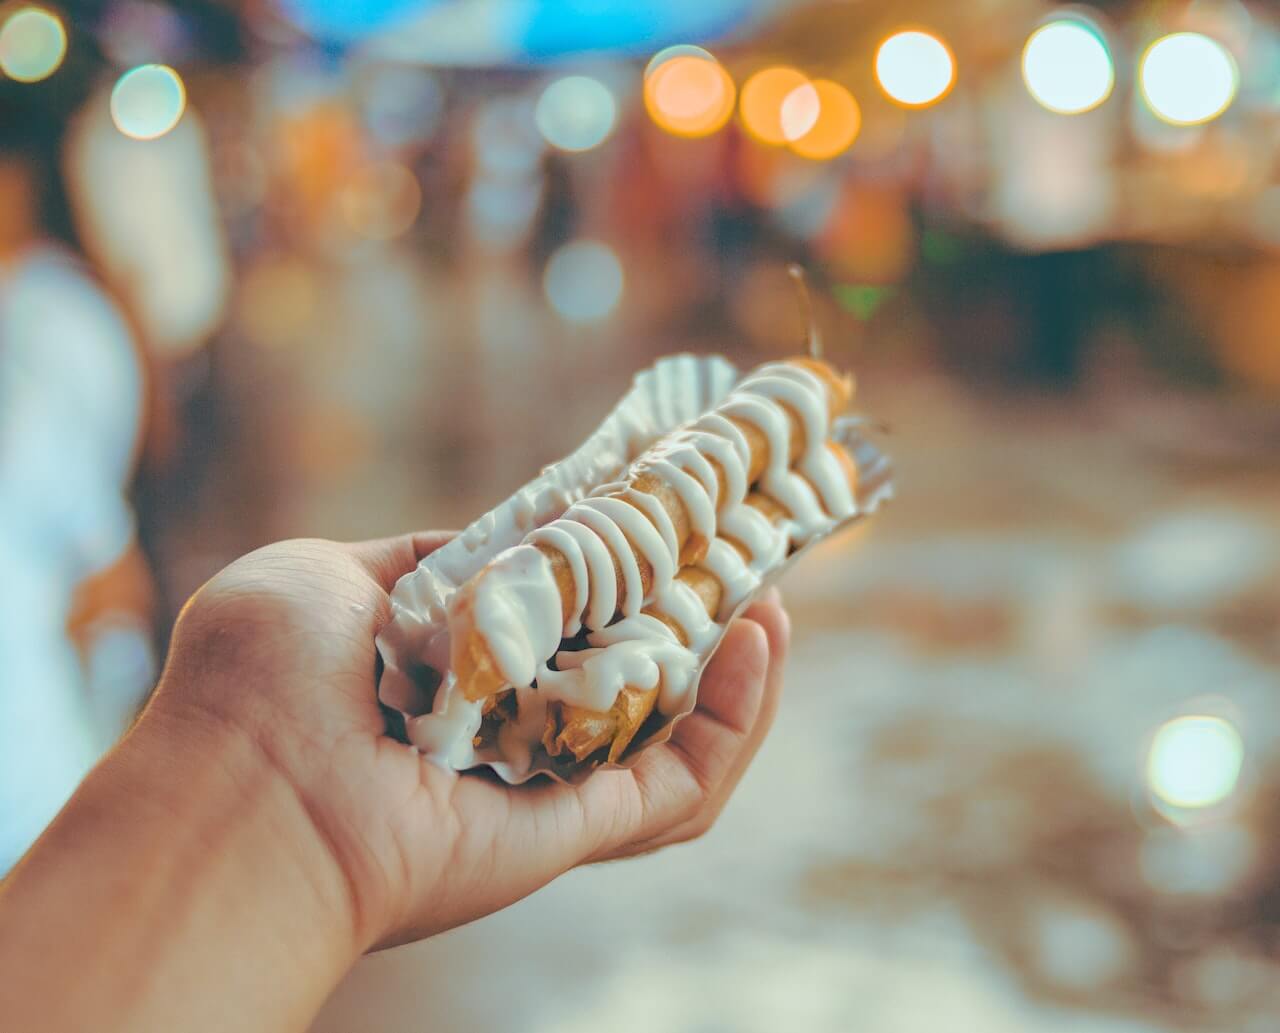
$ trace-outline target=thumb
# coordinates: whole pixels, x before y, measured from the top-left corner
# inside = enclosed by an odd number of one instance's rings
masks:
[[[421,560],[453,538],[457,531],[422,531],[384,538],[346,544],[345,548],[370,574],[386,592],[390,592],[399,578],[414,569]]]

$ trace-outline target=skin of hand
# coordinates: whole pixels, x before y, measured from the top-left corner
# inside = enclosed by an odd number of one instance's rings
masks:
[[[502,908],[579,865],[630,856],[696,838],[712,825],[768,730],[776,711],[790,627],[775,593],[768,593],[732,625],[700,684],[698,704],[665,744],[647,749],[629,771],[598,771],[577,788],[539,781],[512,788],[488,774],[448,772],[386,734],[386,719],[376,700],[376,634],[390,617],[390,588],[449,535],[428,533],[353,545],[302,539],[268,546],[231,563],[193,595],[177,622],[162,682],[133,730],[84,784],[0,889],[0,966],[14,978],[0,995],[0,1012],[39,1018],[40,1029],[71,1029],[89,1015],[100,1028],[281,1028],[308,1021],[348,966],[363,952],[432,935]],[[74,993],[42,959],[52,955],[80,972]]]
[[[578,788],[542,783],[512,788],[489,776],[452,774],[384,734],[385,719],[375,700],[376,633],[390,617],[389,592],[397,579],[450,536],[426,534],[350,546],[315,540],[289,541],[251,553],[222,571],[193,597],[175,631],[173,657],[153,707],[231,726],[255,740],[263,757],[298,794],[349,888],[357,947],[368,948],[422,938],[503,908],[579,864],[623,857],[694,838],[710,828],[773,720],[789,633],[786,617],[774,597],[757,605],[731,631],[701,683],[698,710],[679,725],[670,743],[646,752],[629,772],[599,772]]]
[[[225,569],[197,593],[176,627],[172,662],[153,706],[234,727],[256,740],[263,757],[300,797],[348,886],[357,946],[367,949],[422,938],[503,908],[577,865],[626,856],[695,838],[711,826],[762,740],[776,711],[789,627],[775,596],[758,604],[731,631],[701,683],[698,710],[679,725],[670,743],[647,751],[631,771],[599,772],[578,788],[540,782],[512,788],[489,776],[452,774],[384,734],[385,719],[375,700],[376,633],[390,617],[389,592],[397,579],[450,536],[431,533],[349,546],[314,540],[284,542],[250,554]],[[232,686],[261,686],[261,691],[227,693]]]

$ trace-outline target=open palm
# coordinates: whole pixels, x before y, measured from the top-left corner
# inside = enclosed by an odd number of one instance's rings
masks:
[[[776,710],[789,624],[775,598],[757,603],[732,628],[701,682],[697,709],[679,724],[670,742],[647,750],[629,771],[599,771],[575,788],[541,781],[512,788],[485,773],[450,773],[385,734],[385,718],[376,700],[376,633],[390,616],[389,591],[397,579],[450,536],[440,532],[349,545],[319,540],[288,541],[260,549],[231,564],[195,594],[178,623],[165,676],[152,706],[157,710],[225,727],[246,736],[295,791],[346,879],[363,944],[382,946],[430,935],[513,903],[575,865],[631,855],[695,837],[710,827],[764,736]]]

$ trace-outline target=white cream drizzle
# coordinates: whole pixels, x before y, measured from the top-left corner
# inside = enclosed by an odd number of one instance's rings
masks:
[[[701,566],[718,579],[722,587],[722,595],[715,621],[718,625],[725,622],[738,603],[749,596],[760,584],[760,576],[753,570],[735,547],[723,538],[717,538],[711,542]]]
[[[694,652],[700,654],[712,644],[718,632],[712,616],[708,615],[703,601],[692,588],[683,581],[674,580],[658,594],[654,603],[655,608],[675,621],[684,632],[688,647]]]
[[[660,686],[656,705],[661,714],[675,713],[689,688],[697,665],[697,656],[672,636],[657,637],[650,628],[641,633],[632,627],[633,637],[619,637],[599,647],[562,654],[560,660],[570,666],[558,671],[544,671],[538,682],[538,690],[548,702],[555,700],[597,711],[608,711],[623,688],[630,687],[646,692]]]
[[[686,510],[692,532],[708,540],[715,535],[718,483],[709,463],[698,472],[709,475],[708,481],[689,473],[676,464],[675,459],[684,459],[690,466],[692,457],[697,456],[694,444],[690,441],[687,453],[673,453],[670,457],[649,459],[637,469],[656,475],[672,488]],[[655,496],[640,492],[634,493],[652,500],[657,509],[662,511],[667,526],[672,528],[671,542],[673,555],[678,556],[679,550],[670,518]]]
[[[569,565],[575,589],[575,597],[571,613],[564,622],[562,632],[563,637],[571,637],[577,634],[581,627],[581,617],[590,602],[590,586],[601,578],[598,569],[593,569],[579,536],[583,533],[591,534],[579,524],[564,524],[554,523],[532,531],[526,539],[526,544],[533,545],[543,544],[565,557]],[[614,577],[611,562],[608,568],[608,578]],[[591,541],[600,541],[593,536]],[[586,545],[590,550],[590,541]],[[599,559],[593,552],[593,558]]]
[[[499,746],[507,759],[526,763],[541,734],[546,701],[555,700],[595,710],[608,710],[623,687],[660,688],[658,710],[667,715],[684,706],[699,664],[723,632],[725,621],[791,550],[853,514],[856,504],[842,464],[827,446],[829,406],[826,386],[816,374],[792,364],[774,363],[759,368],[742,381],[717,408],[659,441],[633,464],[632,472],[649,472],[671,488],[685,508],[691,532],[709,543],[701,565],[721,582],[722,596],[716,615],[709,616],[697,594],[677,577],[681,554],[674,523],[658,499],[623,482],[600,487],[493,561],[476,580],[473,633],[482,633],[499,671],[518,690],[519,718],[499,730]],[[751,454],[748,440],[734,421],[751,424],[764,436],[769,454],[757,488],[784,507],[788,516],[774,524],[746,501]],[[479,726],[480,704],[461,700],[461,694],[440,692],[434,713],[414,720],[443,722],[433,741]],[[562,554],[574,583],[571,613],[562,621],[562,602],[550,561],[534,545]],[[559,652],[562,639],[576,635],[586,627],[588,649]],[[687,647],[665,622],[640,611],[650,605],[673,620],[686,634]],[[803,449],[791,463],[792,413],[804,435]],[[652,586],[646,594],[637,555],[652,569]],[[742,543],[746,559],[726,538]]]
[[[671,576],[675,576],[671,557],[678,557],[680,551],[676,529],[673,520],[656,496],[622,485],[618,496],[647,516],[652,527],[656,528],[661,538],[661,548],[655,553],[648,550],[642,550],[654,571],[654,580],[659,580],[658,570],[672,569]]]
[[[465,699],[457,686],[446,681],[439,688],[430,713],[411,718],[406,723],[406,731],[411,741],[424,753],[443,758],[451,765],[456,763],[467,764],[472,748],[472,740],[479,730],[482,722],[482,704]]]
[[[676,575],[678,559],[667,546],[662,535],[643,511],[619,497],[603,496],[584,499],[578,506],[587,509],[593,509],[612,521],[625,537],[626,543],[615,555],[622,565],[626,590],[621,609],[624,616],[638,612],[646,600],[639,558],[643,558],[653,570],[652,584],[664,584]],[[674,530],[670,536],[674,542]]]
[[[513,684],[528,684],[534,677],[538,663],[543,659],[542,644],[552,640],[559,641],[561,629],[561,601],[549,560],[540,551],[528,544],[522,544],[496,556],[489,569],[490,576],[478,579],[475,585],[474,610],[477,621],[486,628],[486,640],[494,662],[505,678]]]

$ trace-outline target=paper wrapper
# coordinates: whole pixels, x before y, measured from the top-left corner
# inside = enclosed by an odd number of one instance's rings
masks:
[[[458,771],[487,765],[508,783],[519,784],[540,773],[575,784],[596,770],[571,758],[550,758],[539,745],[528,758],[504,756],[497,745],[475,748],[471,741],[478,727],[457,726],[445,734],[439,723],[422,720],[433,709],[448,708],[457,691],[450,673],[447,604],[452,593],[502,551],[519,543],[530,530],[559,517],[573,503],[600,485],[616,480],[628,463],[660,436],[700,416],[726,396],[740,377],[738,369],[721,357],[678,355],[662,359],[637,376],[631,389],[581,447],[565,459],[544,469],[540,475],[432,554],[396,584],[391,595],[392,617],[376,641],[385,666],[378,689],[380,702],[404,716],[407,740],[436,762]],[[865,434],[867,421],[851,415],[837,420],[831,436],[847,449],[858,467],[857,510],[853,516],[793,553],[732,615],[736,618],[765,587],[822,540],[871,515],[892,493],[891,463]],[[715,646],[701,660],[684,708],[632,744],[620,763],[595,767],[629,768],[643,748],[668,740],[676,723],[696,705],[698,681],[715,651]]]

